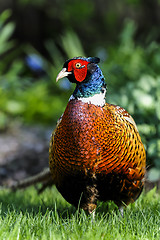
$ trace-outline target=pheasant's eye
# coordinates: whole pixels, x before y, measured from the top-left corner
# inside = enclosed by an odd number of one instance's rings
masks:
[[[81,63],[77,63],[75,64],[76,68],[80,68],[81,67]]]

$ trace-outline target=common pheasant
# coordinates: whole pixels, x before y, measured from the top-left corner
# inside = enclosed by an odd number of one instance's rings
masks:
[[[71,83],[76,83],[76,87],[70,99],[63,115],[59,120],[56,128],[51,137],[49,153],[49,164],[54,183],[61,194],[68,202],[85,210],[91,213],[96,209],[97,201],[105,201],[112,200],[120,209],[133,202],[140,196],[144,183],[146,160],[145,150],[135,123],[133,119],[126,110],[118,106],[111,104],[105,102],[106,86],[102,72],[98,65],[100,59],[96,57],[91,57],[87,58],[81,57],[76,57],[66,61],[61,72],[58,75],[56,81],[66,76]]]

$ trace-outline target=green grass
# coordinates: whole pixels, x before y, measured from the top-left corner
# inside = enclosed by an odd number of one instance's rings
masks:
[[[14,240],[17,239],[30,239],[28,240],[37,239],[57,239],[102,239],[133,240],[160,239],[160,196],[155,189],[146,194],[143,193],[139,199],[135,203],[128,206],[124,213],[123,219],[112,202],[108,204],[100,203],[97,210],[95,220],[92,220],[91,216],[86,215],[84,211],[79,211],[67,203],[60,195],[54,187],[52,189],[48,189],[40,195],[37,195],[35,188],[30,188],[24,191],[18,191],[15,193],[5,190],[0,190],[0,239]]]

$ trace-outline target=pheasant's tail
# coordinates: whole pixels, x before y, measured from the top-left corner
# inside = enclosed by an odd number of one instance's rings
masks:
[[[35,185],[39,183],[43,184],[42,185],[42,186],[39,190],[38,188],[38,193],[40,193],[46,189],[44,188],[46,188],[54,184],[54,182],[51,175],[50,170],[51,169],[47,168],[43,170],[39,173],[35,175],[22,180],[17,182],[12,183],[11,185],[7,186],[8,188],[13,190],[14,191],[15,191],[19,189],[23,189],[30,186]]]

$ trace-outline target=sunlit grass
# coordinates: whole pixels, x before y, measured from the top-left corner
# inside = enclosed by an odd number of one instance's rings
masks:
[[[64,200],[54,187],[52,189],[48,189],[39,196],[34,188],[30,188],[24,191],[20,191],[13,193],[7,190],[0,190],[0,197],[1,202],[0,209],[0,239],[30,239],[99,239],[121,239],[126,240],[131,239],[160,239],[160,195],[154,190],[146,194],[144,194],[133,204],[129,206],[125,210],[123,219],[113,204],[99,204],[94,221],[91,216],[86,215],[84,211],[78,211]]]

